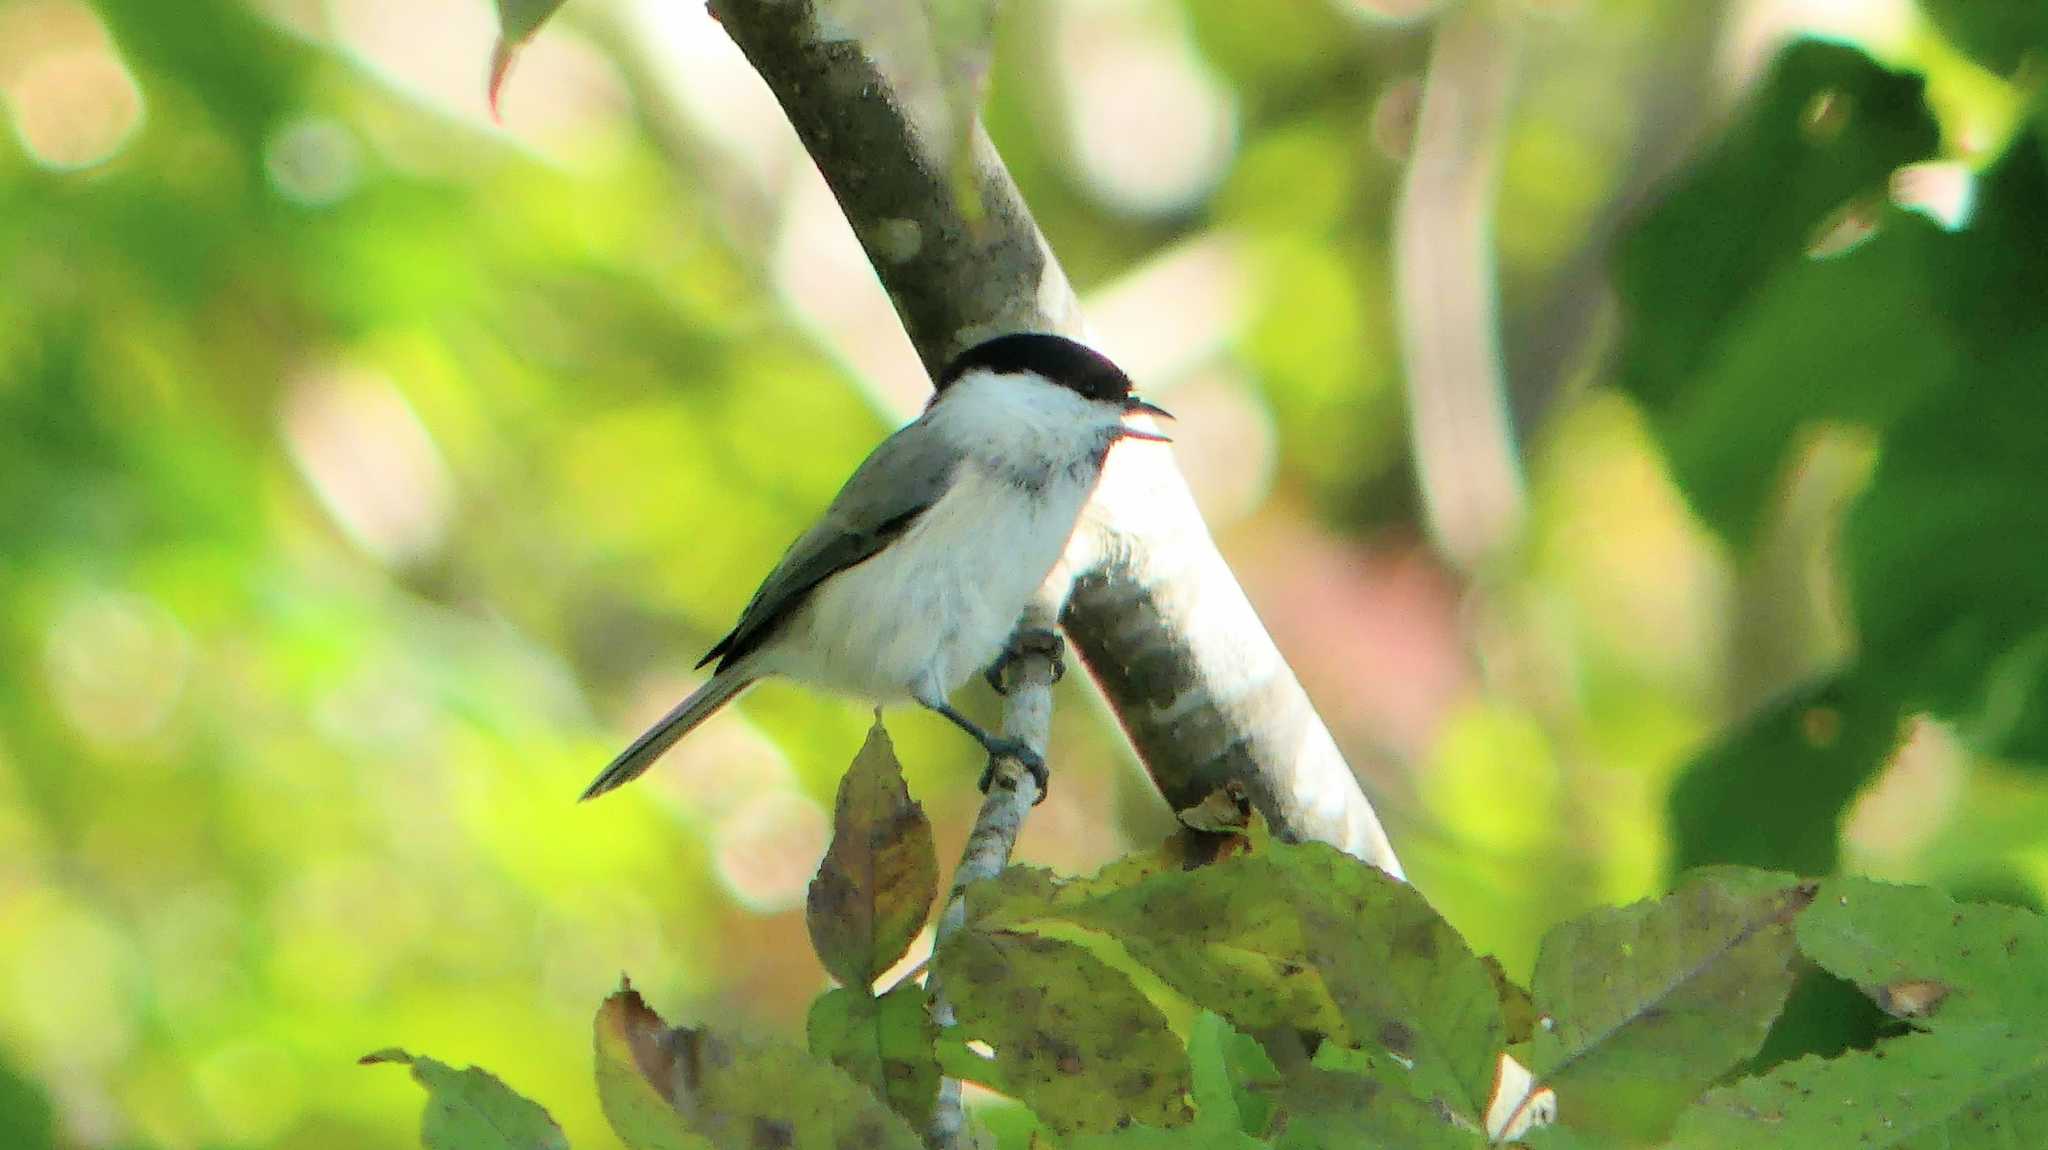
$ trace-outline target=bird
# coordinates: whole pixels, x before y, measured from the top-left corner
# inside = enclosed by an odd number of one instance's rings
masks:
[[[1019,618],[1064,551],[1113,447],[1126,440],[1170,442],[1164,434],[1125,421],[1137,413],[1170,419],[1168,412],[1134,394],[1130,378],[1107,357],[1072,338],[1029,331],[998,335],[968,348],[944,367],[922,415],[881,442],[850,477],[816,523],[794,541],[755,592],[734,626],[696,666],[714,665],[711,677],[618,754],[581,795],[589,801],[641,776],[676,742],[760,680],[781,677],[883,705],[914,703],[946,718],[977,741],[990,757],[984,791],[1000,757],[1016,758],[1045,786],[1044,760],[1022,741],[995,736],[951,706],[949,696],[978,670],[999,668],[1011,647]]]

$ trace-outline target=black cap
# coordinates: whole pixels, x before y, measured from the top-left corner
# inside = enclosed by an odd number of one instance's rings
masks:
[[[948,364],[937,381],[937,390],[941,393],[968,371],[982,370],[998,374],[1034,373],[1095,401],[1122,402],[1128,398],[1132,385],[1125,373],[1106,357],[1080,343],[1054,334],[1025,332],[1002,335],[973,346]]]

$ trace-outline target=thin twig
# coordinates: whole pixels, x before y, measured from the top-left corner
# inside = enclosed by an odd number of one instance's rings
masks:
[[[1037,779],[1016,761],[1007,759],[999,762],[956,869],[947,902],[935,928],[934,957],[965,924],[965,890],[971,883],[998,875],[1008,864],[1026,816],[1041,797]],[[1003,736],[1022,740],[1043,758],[1047,755],[1051,726],[1054,665],[1050,656],[1035,652],[1017,652],[1006,669],[1007,688],[1002,725]],[[960,1145],[965,1126],[959,1081],[948,1077],[942,1080],[938,1102],[925,1136],[928,1145],[943,1150]],[[957,1020],[935,972],[928,981],[934,1019],[943,1029]],[[1020,627],[1050,629],[1056,613],[1036,606],[1020,620]]]

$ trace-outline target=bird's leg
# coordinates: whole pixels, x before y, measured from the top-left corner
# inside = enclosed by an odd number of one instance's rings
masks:
[[[992,784],[996,765],[1001,758],[1014,758],[1031,773],[1039,788],[1038,801],[1042,802],[1049,783],[1049,772],[1041,755],[1021,740],[994,735],[962,714],[945,701],[919,700],[923,705],[946,718],[978,741],[991,757],[980,781],[980,787],[985,793]]]
[[[1058,683],[1065,674],[1064,652],[1065,644],[1058,632],[1049,628],[1019,627],[1011,636],[1002,653],[984,672],[984,678],[999,695],[1008,695],[1005,674],[1009,666],[1018,659],[1030,655],[1046,657],[1051,662],[1053,682]]]

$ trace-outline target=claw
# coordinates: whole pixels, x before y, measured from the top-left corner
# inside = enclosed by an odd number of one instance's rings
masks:
[[[1042,756],[1021,740],[1005,738],[994,738],[989,743],[990,758],[978,784],[981,791],[986,794],[994,783],[999,764],[1005,758],[1014,759],[1029,772],[1037,784],[1038,790],[1033,806],[1043,802],[1049,788],[1049,770]]]
[[[1003,651],[984,672],[984,678],[997,694],[1006,696],[1009,692],[1005,674],[1010,665],[1018,659],[1028,655],[1042,656],[1050,660],[1053,682],[1057,683],[1063,678],[1066,670],[1064,659],[1065,642],[1056,631],[1044,628],[1020,628],[1014,633]]]

